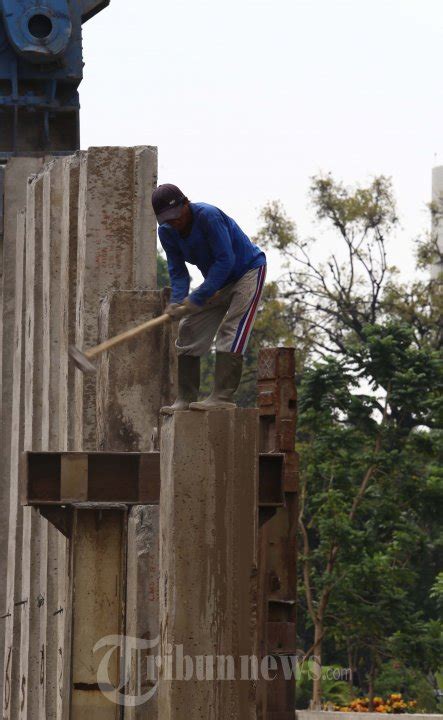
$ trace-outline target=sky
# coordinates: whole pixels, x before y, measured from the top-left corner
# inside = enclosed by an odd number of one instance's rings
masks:
[[[84,26],[85,78],[80,88],[83,149],[94,145],[156,145],[159,150],[159,182],[174,182],[192,200],[213,203],[235,218],[249,236],[257,232],[260,209],[270,200],[280,200],[295,221],[300,235],[318,237],[318,251],[325,259],[336,240],[315,219],[309,199],[310,178],[316,174],[329,172],[347,185],[364,184],[380,173],[392,177],[401,225],[390,246],[390,259],[407,277],[414,275],[413,240],[430,226],[426,205],[431,197],[431,168],[443,163],[443,3],[439,0],[222,0],[172,0],[152,3],[147,0],[111,0],[111,5]],[[271,275],[278,276],[279,258],[272,257]]]

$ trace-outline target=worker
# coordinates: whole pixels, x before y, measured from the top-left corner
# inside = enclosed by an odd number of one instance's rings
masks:
[[[241,381],[243,359],[262,295],[266,273],[266,256],[262,250],[251,242],[235,221],[218,208],[209,204],[191,202],[176,185],[162,184],[152,194],[152,203],[159,225],[159,238],[166,255],[172,290],[171,301],[165,311],[173,319],[180,320],[176,345],[178,356],[178,397],[172,406],[162,408],[162,413],[170,414],[179,409],[207,410],[236,407],[233,397]],[[205,400],[198,402],[200,379],[200,357],[210,349],[216,336],[215,376],[213,392]],[[196,265],[204,277],[204,282],[189,294],[190,278],[186,262]]]

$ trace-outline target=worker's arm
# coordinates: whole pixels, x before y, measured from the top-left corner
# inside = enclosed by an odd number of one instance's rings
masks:
[[[159,236],[161,244],[166,253],[167,259],[168,270],[170,278],[172,289],[171,303],[181,303],[188,296],[190,284],[190,278],[188,270],[186,266],[184,258],[180,250],[169,235],[167,229],[159,226]]]
[[[189,296],[191,301],[200,306],[204,304],[207,300],[223,287],[233,268],[235,263],[235,256],[232,247],[231,237],[222,215],[218,210],[214,210],[200,218],[205,235],[214,255],[214,262],[210,269],[204,282]]]

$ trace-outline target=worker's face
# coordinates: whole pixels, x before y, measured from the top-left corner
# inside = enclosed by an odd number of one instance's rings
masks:
[[[186,202],[183,206],[181,214],[178,218],[169,220],[168,224],[180,233],[184,232],[189,229],[192,224],[192,212],[189,205],[189,202]]]

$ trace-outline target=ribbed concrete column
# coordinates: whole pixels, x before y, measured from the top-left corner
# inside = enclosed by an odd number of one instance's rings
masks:
[[[66,540],[34,511],[17,507],[18,479],[17,457],[21,449],[97,449],[97,388],[95,380],[83,387],[83,377],[68,360],[68,344],[91,345],[98,340],[100,306],[119,289],[147,291],[156,287],[156,233],[150,198],[157,177],[156,152],[153,148],[99,148],[52,162],[28,187],[26,222],[26,299],[23,295],[23,273],[19,276],[25,226],[23,214],[20,220],[18,240],[15,234],[16,204],[26,205],[27,175],[40,169],[40,159],[16,159],[7,164],[7,231],[5,235],[5,281],[3,377],[4,383],[2,480],[0,490],[0,556],[2,575],[6,575],[6,546],[9,553],[7,585],[4,600],[6,646],[7,702],[3,717],[24,720],[55,718],[65,720],[68,714],[71,605]],[[144,372],[143,344],[129,349],[124,368],[111,356],[108,379],[109,385],[105,392],[108,414],[101,437],[125,450],[147,448],[159,405],[168,400],[158,373],[165,373],[165,365],[158,357],[168,356],[162,338],[156,337],[157,348],[150,345],[148,353],[157,366]],[[148,309],[144,292],[138,292],[127,302],[111,306],[107,331],[112,334],[119,324],[145,320],[144,311],[161,312],[162,302],[159,292]],[[146,618],[145,590],[157,571],[144,572],[145,559],[135,563],[139,594],[134,600],[136,616]],[[143,525],[156,541],[145,547],[137,525],[134,539],[141,556],[155,551],[157,537],[156,520],[147,513]],[[157,613],[149,611],[149,622],[157,628]],[[121,422],[109,422],[121,409]],[[20,307],[26,308],[26,318],[20,318]],[[21,341],[25,352],[19,352]]]
[[[256,409],[202,412],[178,412],[163,421],[161,435],[160,586],[161,652],[163,661],[159,686],[159,719],[164,720],[252,720],[255,716],[255,682],[242,678],[240,658],[256,655],[257,525],[258,438],[258,418]],[[234,659],[235,679],[216,679],[222,666],[228,674],[231,668],[226,656]],[[181,679],[190,669],[190,664],[180,660],[180,652],[191,657],[193,671],[189,680]],[[179,662],[171,674],[166,666],[170,653]]]
[[[8,503],[0,508],[7,513],[6,519],[7,541],[1,543],[7,551],[5,566],[2,570],[4,599],[4,645],[1,649],[4,654],[4,676],[2,676],[2,717],[7,720],[18,717],[19,707],[18,697],[13,693],[13,689],[19,685],[19,657],[18,646],[20,642],[20,611],[15,604],[16,598],[16,588],[20,586],[21,570],[20,553],[17,553],[17,545],[21,542],[22,511],[19,505],[19,456],[23,443],[23,418],[20,411],[23,381],[23,351],[24,272],[25,214],[22,212],[17,215],[16,252],[16,260],[14,268],[15,287],[14,298],[14,327],[12,339],[13,354],[12,359],[12,397],[9,436],[9,454],[4,447],[4,457],[8,458],[9,477],[8,478]]]

